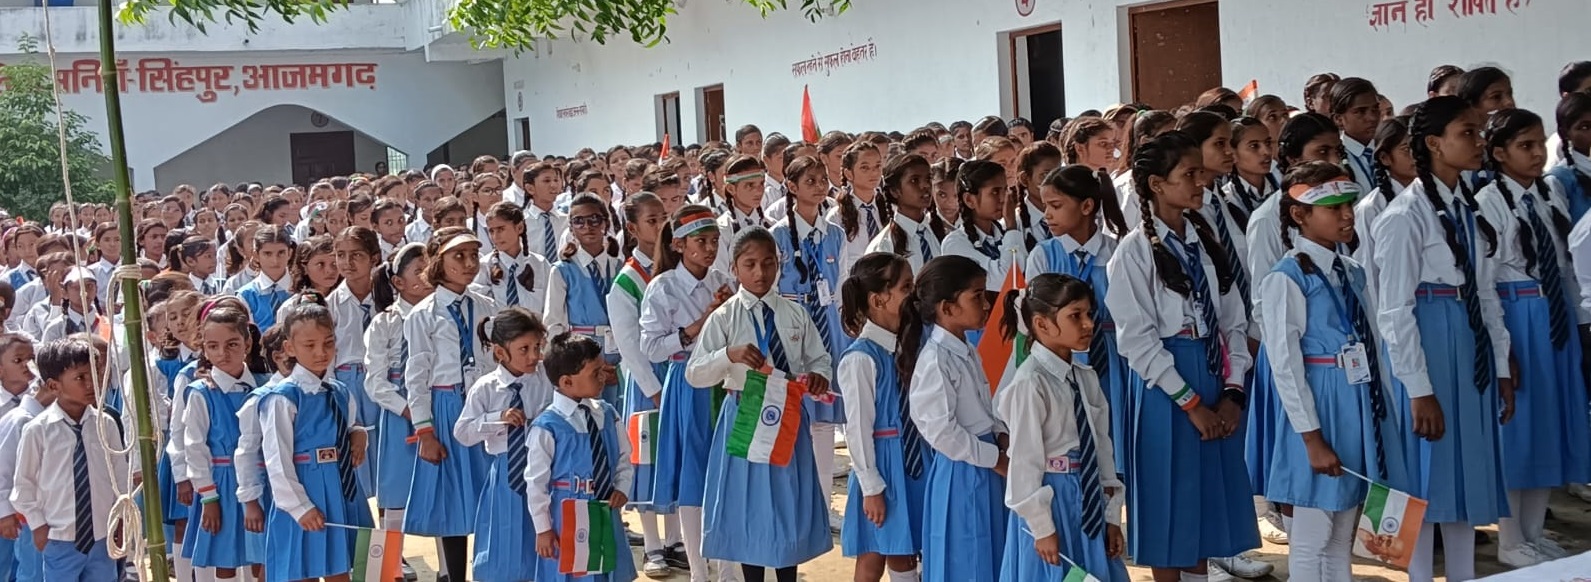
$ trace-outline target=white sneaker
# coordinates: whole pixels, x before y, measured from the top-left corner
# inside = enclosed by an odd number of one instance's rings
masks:
[[[1221,567],[1214,559],[1207,561],[1207,582],[1233,582],[1238,579]]]
[[[836,510],[831,508],[829,512],[829,524],[831,532],[838,534],[841,532],[843,521],[843,515]]]
[[[656,579],[665,579],[671,577],[673,572],[672,569],[666,562],[664,558],[664,552],[660,550],[648,553],[645,557],[645,562],[641,572],[649,578]]]
[[[1566,488],[1567,493],[1583,501],[1591,502],[1591,485],[1585,484],[1569,484]]]
[[[1241,554],[1237,556],[1226,558],[1211,558],[1209,562],[1230,574],[1239,578],[1254,579],[1269,575],[1273,572],[1274,566],[1268,563],[1251,559]]]
[[[1536,540],[1526,543],[1530,545],[1549,560],[1560,559],[1571,555],[1569,551],[1547,537],[1543,537]]]
[[[1505,565],[1515,568],[1523,568],[1536,565],[1549,560],[1533,546],[1528,544],[1521,544],[1512,548],[1500,548],[1498,554],[1498,561]]]
[[[1272,544],[1285,545],[1289,544],[1289,538],[1288,534],[1283,527],[1281,514],[1272,510],[1261,516],[1258,520],[1259,531],[1263,540]]]
[[[834,445],[834,449],[848,449],[848,443],[844,432],[843,427],[838,427],[835,432]]]

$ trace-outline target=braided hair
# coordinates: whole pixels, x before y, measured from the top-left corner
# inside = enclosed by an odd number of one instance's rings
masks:
[[[954,182],[963,162],[959,158],[947,157],[931,164],[930,169],[931,188],[935,190],[933,196],[937,199],[930,210],[929,224],[936,237],[942,240],[949,232],[950,226],[938,210],[937,195],[937,187],[931,186],[949,181]]]
[[[700,161],[704,178],[698,191],[698,200],[710,208],[718,209],[719,205],[716,190],[717,184],[722,178],[720,171],[730,159],[729,152],[722,150],[713,150],[701,156]]]
[[[859,226],[859,211],[854,192],[854,185],[844,172],[853,172],[862,155],[869,151],[878,154],[882,154],[873,143],[866,141],[856,141],[846,148],[842,155],[842,179],[844,183],[837,198],[841,226],[848,240],[855,240]],[[881,222],[888,222],[891,211],[887,197],[875,195],[874,203],[879,211]]]
[[[525,216],[522,208],[511,202],[503,201],[492,205],[486,214],[488,220],[495,219],[505,221],[520,229],[519,240],[520,248],[519,253],[523,255],[530,252],[529,247],[528,229],[525,224]],[[491,284],[496,285],[500,283],[506,274],[502,264],[500,248],[490,254],[490,264],[488,270],[488,277]],[[534,289],[534,269],[526,268],[517,275],[517,279],[525,289]]]
[[[1379,191],[1386,202],[1390,202],[1398,194],[1393,187],[1390,171],[1390,165],[1384,161],[1392,156],[1394,151],[1408,139],[1408,116],[1396,116],[1382,121],[1375,135],[1375,141],[1378,145],[1378,150],[1374,158],[1374,177]]]
[[[924,156],[913,153],[892,155],[884,165],[881,184],[881,198],[887,199],[893,215],[893,206],[897,206],[907,171],[918,167],[932,174],[932,167]],[[906,246],[908,234],[892,217],[886,223],[886,229],[893,243],[892,253],[905,256],[912,252]],[[925,211],[925,218],[942,220],[934,210],[931,187],[930,185],[929,204]]]
[[[1281,187],[1283,192],[1290,191],[1295,185],[1317,186],[1333,180],[1348,177],[1348,172],[1340,166],[1321,161],[1313,161],[1300,164],[1285,175]],[[1289,250],[1293,249],[1292,231],[1296,229],[1302,231],[1301,227],[1292,216],[1292,209],[1298,207],[1310,207],[1289,195],[1281,194],[1279,200],[1279,207],[1281,230],[1280,235],[1284,248]],[[1300,253],[1297,257],[1301,269],[1305,274],[1316,272],[1318,268],[1307,254]]]
[[[824,167],[820,159],[810,156],[800,156],[789,163],[786,168],[786,179],[785,198],[787,211],[785,219],[790,225],[788,232],[792,248],[798,251],[801,247],[801,240],[795,227],[798,216],[796,195],[797,185],[804,176],[816,172],[819,179],[825,179]],[[814,274],[808,273],[805,261],[797,260],[793,263],[803,281]],[[814,228],[821,228],[823,220],[820,214],[814,221]]]
[[[1555,260],[1555,257],[1540,257],[1536,256],[1535,237],[1552,237],[1556,240],[1565,240],[1572,226],[1567,216],[1557,207],[1550,204],[1550,189],[1539,176],[1533,183],[1526,186],[1527,190],[1534,189],[1538,198],[1549,209],[1553,228],[1557,232],[1535,232],[1530,222],[1520,215],[1507,180],[1496,179],[1492,182],[1516,219],[1518,231],[1518,241],[1526,261],[1527,270],[1534,269],[1540,260]],[[1486,168],[1499,178],[1505,174],[1501,161],[1495,155],[1496,149],[1505,149],[1525,131],[1544,126],[1541,116],[1522,109],[1507,109],[1496,112],[1490,119],[1484,132]]]
[[[1447,127],[1473,108],[1467,100],[1456,96],[1439,96],[1425,101],[1416,107],[1410,119],[1409,128],[1411,153],[1416,165],[1416,173],[1424,194],[1438,215],[1444,234],[1444,240],[1462,272],[1469,267],[1470,256],[1459,240],[1456,228],[1456,217],[1450,216],[1448,207],[1440,198],[1436,180],[1432,172],[1433,153],[1426,142],[1426,138],[1443,136]],[[1474,199],[1463,180],[1459,180],[1457,185],[1460,202],[1475,210]],[[1495,247],[1496,232],[1486,220],[1477,214],[1478,226],[1486,235],[1489,242]]]
[[[961,227],[974,246],[981,236],[975,224],[974,212],[967,202],[969,196],[977,197],[982,189],[992,184],[1004,185],[1005,175],[1003,167],[995,162],[983,160],[972,160],[962,163],[956,175],[957,197],[961,215]]]
[[[1249,191],[1238,167],[1238,163],[1234,163],[1233,168],[1227,179],[1237,199],[1237,204],[1230,201],[1223,202],[1230,207],[1235,207],[1243,212],[1229,212],[1230,216],[1236,221],[1240,230],[1246,231],[1250,215],[1262,202],[1265,196],[1263,183],[1257,192]],[[1233,120],[1230,124],[1232,135],[1231,142],[1235,150],[1242,142],[1244,134],[1251,129],[1269,131],[1263,123],[1255,117],[1244,116]],[[1270,181],[1268,172],[1263,180]]]
[[[1293,165],[1302,161],[1305,149],[1311,141],[1323,134],[1337,134],[1339,130],[1335,123],[1327,116],[1312,112],[1306,112],[1293,117],[1287,121],[1277,139],[1278,154],[1276,160],[1279,168],[1285,175]]]
[[[1191,279],[1180,260],[1159,236],[1154,224],[1155,215],[1152,204],[1155,194],[1149,184],[1152,177],[1168,178],[1186,155],[1200,151],[1201,143],[1187,134],[1173,129],[1142,145],[1134,153],[1132,174],[1134,187],[1139,196],[1143,232],[1151,246],[1156,273],[1169,290],[1186,297],[1192,293]],[[1200,240],[1206,247],[1205,254],[1216,268],[1220,293],[1224,294],[1229,291],[1235,276],[1235,266],[1227,262],[1225,250],[1209,223],[1197,212],[1185,212],[1184,217],[1193,225]]]
[[[1020,177],[1017,187],[1019,193],[1017,204],[1018,219],[1022,227],[1025,247],[1030,251],[1037,245],[1037,239],[1032,233],[1032,219],[1028,201],[1032,197],[1037,197],[1037,188],[1029,185],[1044,183],[1048,174],[1053,174],[1054,169],[1041,176],[1037,171],[1040,165],[1050,161],[1063,162],[1065,157],[1061,149],[1048,142],[1038,141],[1022,150],[1018,157],[1017,165]]]
[[[1043,186],[1051,188],[1063,195],[1080,201],[1093,200],[1106,226],[1119,237],[1126,235],[1129,230],[1126,224],[1123,212],[1117,199],[1116,191],[1110,176],[1106,170],[1095,171],[1090,167],[1078,164],[1055,168],[1042,179]]]

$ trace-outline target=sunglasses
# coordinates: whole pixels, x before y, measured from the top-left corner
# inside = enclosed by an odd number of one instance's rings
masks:
[[[572,228],[577,228],[581,227],[590,228],[602,228],[606,226],[607,222],[606,217],[599,215],[590,215],[579,217],[571,217],[568,222]]]

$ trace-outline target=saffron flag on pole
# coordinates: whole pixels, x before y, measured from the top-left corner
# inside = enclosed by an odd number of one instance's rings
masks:
[[[354,582],[390,582],[402,575],[400,564],[402,556],[403,532],[365,528],[359,528],[357,532],[353,568],[351,578]]]
[[[659,415],[657,410],[634,412],[629,417],[628,436],[632,447],[631,458],[631,465],[654,465],[656,458],[656,450],[655,446],[659,425]]]
[[[612,512],[605,500],[564,499],[559,507],[561,515],[558,556],[560,573],[575,576],[611,572],[616,565],[618,548],[615,538]]]
[[[663,139],[659,156],[659,161],[667,161],[671,150],[671,137],[669,133],[665,133]]]
[[[1407,569],[1423,524],[1423,517],[1427,507],[1426,501],[1392,489],[1385,485],[1371,482],[1355,536],[1355,554],[1368,556],[1398,567]]]
[[[800,428],[802,409],[802,398],[807,389],[803,382],[785,378],[782,374],[748,369],[745,375],[734,424],[726,442],[726,449],[729,454],[757,463],[786,466],[792,458]]]
[[[814,144],[818,142],[821,136],[813,111],[809,89],[804,85],[801,114],[801,118],[802,140],[810,144]]]
[[[1257,79],[1252,79],[1237,93],[1245,105],[1249,104],[1259,95],[1258,88]]]
[[[1028,351],[1025,335],[1019,332],[1012,338],[1003,337],[1002,322],[1010,311],[1007,307],[1014,292],[1027,286],[1021,267],[1013,262],[989,316],[987,324],[978,341],[977,348],[992,394],[1013,378],[1015,369],[1026,359]],[[1014,317],[1019,314],[1009,313]]]

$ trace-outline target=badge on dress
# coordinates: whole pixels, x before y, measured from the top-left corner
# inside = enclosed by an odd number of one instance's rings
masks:
[[[1372,373],[1364,344],[1358,342],[1354,342],[1343,347],[1338,357],[1339,366],[1344,369],[1347,377],[1347,382],[1351,384],[1365,384],[1370,382]]]
[[[816,292],[820,306],[827,307],[833,305],[833,298],[830,286],[825,279],[818,278],[815,283]]]

